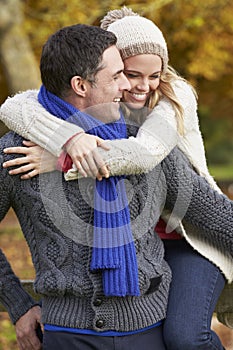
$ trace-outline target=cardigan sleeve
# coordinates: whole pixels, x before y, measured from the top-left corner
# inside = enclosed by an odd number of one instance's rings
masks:
[[[233,201],[226,196],[213,189],[205,179],[197,174],[192,168],[187,158],[177,147],[169,155],[162,163],[162,168],[166,178],[167,191],[166,208],[170,210],[172,218],[177,218],[177,225],[181,219],[184,227],[193,225],[195,238],[200,239],[207,244],[216,248],[224,254],[228,254],[231,259],[233,259]],[[176,228],[173,219],[172,223],[173,227],[169,226],[169,220],[167,226],[168,232]]]
[[[39,304],[33,300],[33,299],[23,288],[18,277],[14,273],[6,257],[0,248],[0,301],[4,306],[8,312],[10,317],[13,324],[15,324],[17,320],[31,308]],[[0,221],[4,218],[9,209],[11,205],[11,197],[10,193],[12,186],[12,180],[5,169],[3,170],[0,164]],[[0,153],[0,161],[2,164],[3,155],[2,157]]]
[[[38,101],[37,97],[38,91],[36,90],[29,90],[22,93],[17,94],[13,97],[9,97],[1,106],[0,113],[0,118],[10,130],[13,130],[25,138],[34,142],[49,151],[56,156],[59,156],[62,151],[62,147],[69,138],[78,133],[83,132],[83,129],[78,126],[62,120],[52,115],[44,109],[42,105]]]
[[[18,278],[14,273],[9,263],[6,258],[1,249],[0,250],[0,301],[4,306],[7,310],[13,324],[15,324],[20,317],[26,313],[29,309],[38,304],[38,303],[34,301],[32,297],[24,290]]]

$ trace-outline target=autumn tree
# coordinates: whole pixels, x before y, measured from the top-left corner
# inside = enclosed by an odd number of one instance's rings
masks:
[[[233,81],[231,58],[233,54],[233,2],[229,0],[191,0],[149,0],[145,1],[137,0],[130,1],[108,0],[88,0],[84,1],[68,0],[42,0],[38,1],[30,0],[0,0],[1,9],[0,18],[0,39],[2,68],[0,68],[0,86],[4,78],[9,89],[6,95],[19,90],[23,90],[37,85],[38,79],[38,65],[42,45],[53,32],[64,26],[76,23],[82,23],[99,25],[101,19],[109,10],[119,8],[124,4],[150,19],[160,27],[166,38],[169,50],[170,64],[183,76],[193,83],[197,90],[199,98],[198,102],[201,126],[204,134],[206,147],[212,161],[221,162],[232,162],[233,142],[232,136],[233,130],[232,116],[233,91],[232,87]]]

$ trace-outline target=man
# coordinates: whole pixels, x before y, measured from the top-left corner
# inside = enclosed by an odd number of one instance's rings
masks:
[[[146,175],[131,176],[126,179],[120,178],[115,187],[111,185],[115,177],[99,182],[84,178],[78,181],[66,182],[58,170],[24,182],[18,176],[11,178],[5,168],[0,172],[0,220],[4,217],[10,206],[14,208],[30,248],[36,272],[35,290],[42,295],[42,322],[45,326],[44,349],[127,349],[131,347],[138,350],[145,346],[148,350],[153,349],[156,342],[157,349],[164,349],[160,322],[165,318],[171,272],[163,257],[163,246],[153,229],[158,219],[167,195],[166,207],[172,210],[178,200],[187,208],[184,214],[183,207],[177,206],[177,215],[185,215],[185,219],[198,230],[204,229],[203,236],[218,247],[225,249],[233,256],[232,231],[232,202],[210,189],[207,184],[190,169],[187,161],[179,151],[175,150],[161,165]],[[41,61],[41,73],[43,85],[39,94],[39,102],[59,118],[68,119],[79,125],[81,133],[85,131],[96,135],[96,144],[100,143],[99,138],[124,137],[124,121],[118,109],[118,103],[122,90],[128,88],[128,83],[123,73],[123,64],[115,46],[116,40],[114,35],[99,28],[81,25],[64,28],[53,35],[44,46]],[[28,325],[28,330],[35,329],[40,321],[38,306],[22,288],[0,250],[0,299],[6,307],[14,324]],[[5,147],[22,145],[22,138],[18,135],[11,133],[1,138],[0,149],[3,162],[15,157],[5,155],[3,151]],[[20,338],[19,345],[22,349],[40,349],[34,331],[24,339]],[[119,197],[123,206],[119,208],[120,216],[114,210]],[[128,126],[128,135],[135,133],[135,126]],[[112,191],[118,188],[120,195],[111,197]],[[214,235],[212,217],[215,213]],[[177,197],[180,186],[184,191]],[[87,107],[92,116],[86,114]],[[133,240],[129,235],[132,228]],[[129,208],[130,218],[126,215]],[[122,222],[121,213],[125,215]],[[101,197],[103,192],[107,197]],[[110,191],[105,193],[107,187]]]

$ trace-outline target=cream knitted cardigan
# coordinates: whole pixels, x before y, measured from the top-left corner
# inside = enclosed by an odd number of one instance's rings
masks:
[[[197,113],[197,104],[196,99],[190,86],[185,82],[181,80],[177,80],[173,85],[174,90],[184,110],[184,134],[182,137],[178,134],[175,113],[169,102],[165,98],[161,100],[148,117],[139,130],[136,138],[132,137],[126,140],[119,140],[109,141],[110,150],[107,152],[101,149],[99,151],[109,167],[111,175],[128,174],[137,174],[149,171],[163,160],[176,145],[184,152],[196,170],[201,176],[205,177],[212,187],[220,191],[212,176],[209,173],[207,166],[202,136],[200,131]],[[15,131],[24,137],[33,141],[57,156],[61,153],[63,145],[70,137],[79,132],[83,131],[81,128],[73,124],[67,123],[51,115],[38,103],[36,90],[30,90],[7,99],[5,103],[1,106],[0,118],[10,129]],[[229,283],[233,281],[233,263],[232,259],[221,252],[215,249],[205,242],[196,233],[188,232],[184,230],[181,222],[178,222],[179,228],[186,239],[192,247],[219,267],[225,276]],[[219,303],[218,310],[221,314],[218,318],[225,324],[233,327],[233,301],[229,311],[229,303],[223,298],[224,310]],[[77,178],[78,174],[74,168],[67,175],[67,179],[72,179]],[[228,300],[231,293],[229,293],[229,285],[227,291]]]

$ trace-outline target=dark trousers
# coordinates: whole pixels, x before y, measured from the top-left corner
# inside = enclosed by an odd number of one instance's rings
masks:
[[[181,240],[164,240],[165,250],[165,258],[172,270],[172,282],[170,288],[167,316],[164,325],[164,337],[167,350],[222,350],[224,349],[216,333],[211,330],[211,320],[218,299],[225,284],[225,279],[220,270],[212,263],[203,257],[197,252],[183,239]]]
[[[91,335],[75,334],[71,333],[59,332],[45,331],[43,343],[43,350],[166,350],[163,340],[162,335],[162,326],[160,326],[137,334],[117,337],[118,336],[110,337],[97,336]]]

